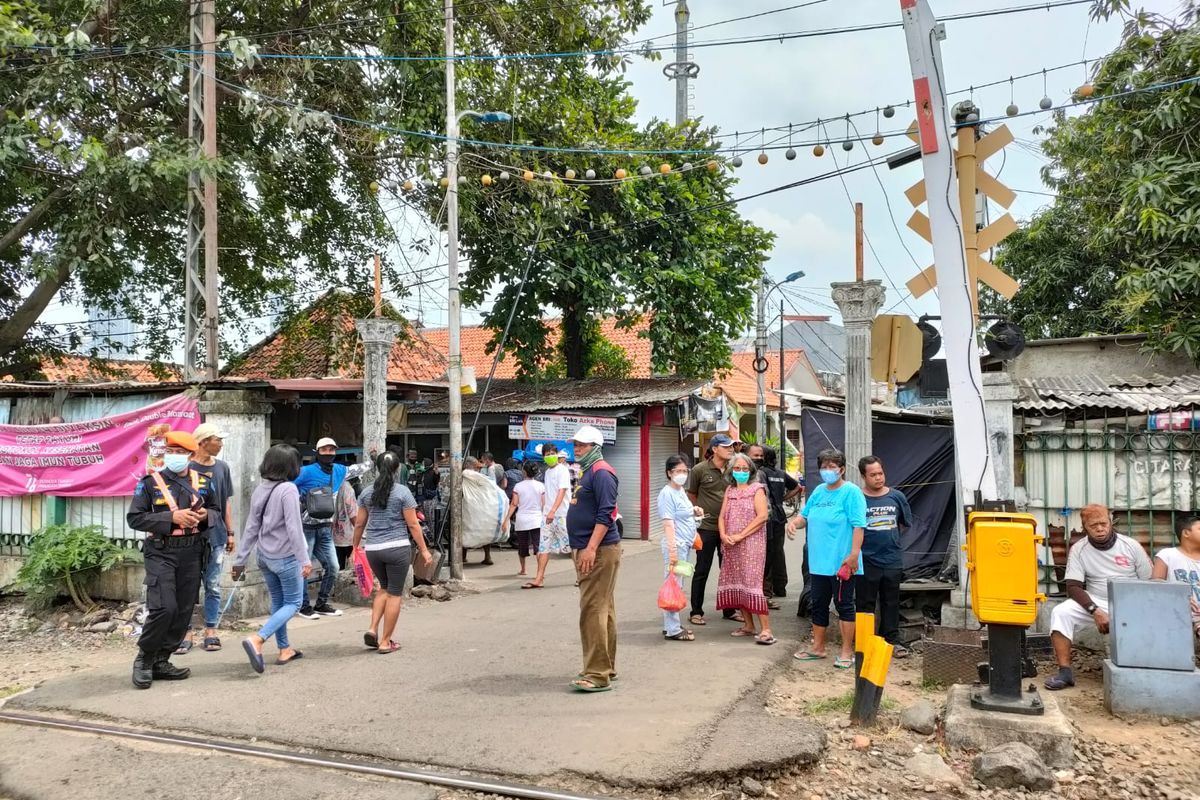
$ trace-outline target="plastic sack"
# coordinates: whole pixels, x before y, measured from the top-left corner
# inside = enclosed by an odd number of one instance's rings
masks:
[[[365,552],[362,548],[358,548],[353,551],[353,563],[356,580],[358,587],[363,598],[369,598],[373,592],[374,586],[374,577]]]
[[[463,495],[462,546],[471,549],[502,543],[507,537],[507,532],[504,520],[508,510],[509,502],[504,490],[478,472],[471,470],[463,470]]]
[[[665,611],[678,612],[687,606],[688,602],[677,580],[672,576],[668,576],[664,582],[658,594],[658,606]]]
[[[698,532],[694,538],[693,545],[693,550],[699,551],[703,549],[703,542],[700,534]]]

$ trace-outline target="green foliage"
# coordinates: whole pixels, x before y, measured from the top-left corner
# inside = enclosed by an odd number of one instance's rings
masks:
[[[630,377],[634,365],[623,348],[604,337],[600,323],[592,317],[586,317],[581,320],[580,330],[581,348],[583,359],[579,372],[582,377],[617,379]],[[540,378],[548,380],[568,378],[568,340],[564,337],[559,339],[554,359],[541,370]]]
[[[1095,332],[1145,332],[1149,349],[1183,353],[1200,364],[1200,318],[1194,312],[1200,293],[1200,88],[1194,80],[1200,64],[1200,28],[1196,0],[1187,0],[1176,20],[1145,12],[1129,13],[1125,0],[1102,0],[1092,12],[1099,16],[1121,14],[1127,19],[1120,45],[1098,65],[1093,82],[1096,96],[1107,96],[1154,85],[1171,84],[1166,88],[1105,99],[1078,118],[1058,114],[1043,146],[1052,163],[1043,172],[1044,181],[1059,194],[1053,205],[1038,214],[1004,244],[999,261],[1023,286],[1011,306],[993,301],[992,307],[1006,309],[1034,335],[1072,336]]]
[[[28,602],[34,605],[45,605],[65,591],[80,610],[86,612],[95,605],[83,587],[88,577],[124,563],[141,562],[141,553],[121,548],[106,536],[103,528],[99,526],[79,527],[61,524],[44,528],[34,535],[29,551],[15,581],[16,588],[26,593]]]
[[[439,175],[444,146],[439,140],[389,132],[445,130],[444,63],[260,58],[263,53],[402,56],[439,55],[443,48],[442,0],[297,3],[289,0],[217,5],[218,49],[234,54],[217,58],[219,157],[212,163],[194,153],[187,138],[187,4],[145,0],[52,0],[36,4],[9,0],[0,11],[0,246],[0,366],[16,362],[25,371],[39,354],[78,346],[82,332],[37,326],[36,319],[60,290],[62,299],[132,318],[147,331],[142,345],[165,357],[182,336],[186,190],[189,171],[216,175],[219,184],[221,307],[225,322],[296,310],[325,289],[341,287],[370,296],[369,254],[394,241],[381,202],[372,185],[393,186],[415,175]],[[650,17],[647,1],[511,0],[461,10],[455,39],[460,52],[571,51],[614,48]],[[564,95],[623,68],[621,57],[462,62],[458,70],[458,108],[513,109],[531,126],[562,144],[580,131],[580,103],[563,102]],[[403,292],[403,273],[385,258],[385,281]],[[400,248],[429,248],[430,238],[397,243]]]

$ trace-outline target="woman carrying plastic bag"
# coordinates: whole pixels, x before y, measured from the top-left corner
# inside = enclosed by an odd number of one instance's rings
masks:
[[[692,565],[688,559],[696,536],[696,513],[704,513],[692,504],[685,490],[690,471],[685,459],[679,455],[672,455],[667,459],[665,467],[668,483],[661,491],[658,500],[658,510],[664,526],[662,545],[665,579],[677,586],[678,591],[672,590],[671,584],[665,583],[660,591],[659,605],[663,610],[663,634],[665,639],[676,641],[691,641],[695,639],[693,631],[682,627],[679,612],[688,604],[683,591],[684,575],[691,575]]]

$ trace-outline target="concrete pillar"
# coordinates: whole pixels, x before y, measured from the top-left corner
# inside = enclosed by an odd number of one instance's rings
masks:
[[[206,390],[199,403],[199,409],[205,422],[215,424],[226,436],[220,458],[229,465],[233,483],[233,491],[231,502],[235,536],[240,536],[251,494],[260,479],[258,468],[264,454],[270,446],[270,416],[273,408],[260,390]]]
[[[845,444],[844,450],[847,462],[846,478],[861,486],[862,482],[857,469],[857,460],[871,453],[872,443],[871,418],[871,374],[870,361],[872,324],[884,301],[885,291],[880,280],[832,283],[832,298],[837,305],[842,317],[846,343],[845,362],[846,383]]]
[[[385,449],[387,428],[387,377],[391,351],[400,328],[400,322],[379,318],[356,320],[356,326],[364,344],[363,387],[363,440],[364,460],[369,460],[371,452],[380,453]]]
[[[989,441],[989,449],[996,480],[998,500],[1015,500],[1014,433],[1014,421],[1013,404],[1018,395],[1009,375],[1003,372],[987,372],[982,374],[985,415]]]

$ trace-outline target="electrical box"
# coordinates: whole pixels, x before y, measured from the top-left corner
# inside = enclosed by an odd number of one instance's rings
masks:
[[[1190,604],[1192,589],[1187,583],[1123,579],[1108,579],[1110,626],[1110,660],[1117,667],[1191,672],[1195,669]]]
[[[1006,512],[980,511],[970,513],[967,518],[966,563],[972,607],[981,623],[1028,627],[1035,623],[1038,602],[1045,600],[1045,595],[1038,593],[1038,566],[1037,547],[1045,538],[1036,534],[1036,521],[1032,515]]]

